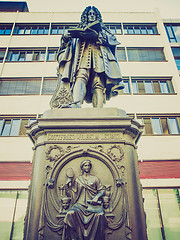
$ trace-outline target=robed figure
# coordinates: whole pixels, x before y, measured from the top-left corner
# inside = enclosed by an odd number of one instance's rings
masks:
[[[107,224],[102,205],[102,197],[106,195],[106,188],[101,184],[100,179],[96,176],[92,175],[90,172],[92,165],[91,160],[84,160],[81,164],[82,175],[74,179],[73,174],[67,174],[67,176],[70,175],[66,184],[66,194],[71,198],[72,204],[72,208],[68,209],[64,219],[64,227],[62,239],[65,240],[105,240],[105,231]]]
[[[103,107],[103,103],[111,97],[117,95],[119,90],[124,88],[123,84],[121,84],[122,78],[118,62],[115,55],[116,47],[119,43],[116,38],[104,24],[103,25],[101,14],[97,8],[89,6],[83,12],[81,16],[81,22],[77,27],[66,30],[68,31],[61,37],[61,44],[57,56],[58,64],[58,74],[60,77],[61,82],[60,86],[69,84],[72,95],[73,102],[72,107],[80,107],[84,100],[88,103],[92,102],[93,106],[99,108]]]

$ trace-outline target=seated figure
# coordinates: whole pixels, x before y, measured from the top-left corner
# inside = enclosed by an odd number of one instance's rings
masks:
[[[102,197],[106,195],[106,187],[102,185],[98,177],[91,174],[90,171],[92,167],[92,164],[90,160],[83,160],[80,166],[83,174],[74,179],[74,174],[67,174],[68,180],[65,186],[67,196],[71,198],[72,208],[68,209],[64,219],[64,226],[62,240],[105,240],[105,229],[107,225],[106,219],[104,213],[102,206]],[[73,169],[67,169],[71,171]]]

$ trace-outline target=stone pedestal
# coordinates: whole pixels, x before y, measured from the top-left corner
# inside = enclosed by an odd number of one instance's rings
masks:
[[[39,239],[52,240],[61,240],[63,235],[64,223],[64,219],[67,213],[68,209],[72,207],[75,202],[73,198],[66,195],[68,177],[76,177],[82,174],[80,166],[83,160],[88,159],[92,162],[91,174],[97,177],[105,187],[106,197],[101,199],[99,204],[102,208],[107,222],[105,229],[105,240],[112,240],[128,239],[137,240],[147,240],[146,228],[138,166],[136,148],[136,144],[142,132],[143,126],[126,115],[124,111],[114,108],[105,108],[101,109],[54,109],[46,112],[27,128],[27,133],[34,143],[34,151],[32,177],[29,194],[29,199],[25,224],[25,231],[24,240],[35,240]],[[66,206],[62,204],[65,198],[67,201]]]

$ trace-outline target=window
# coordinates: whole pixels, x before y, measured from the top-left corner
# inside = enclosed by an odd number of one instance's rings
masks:
[[[57,61],[57,55],[58,49],[56,48],[57,49],[49,48],[48,50],[47,61]]]
[[[57,78],[44,78],[43,83],[42,90],[42,94],[53,94],[56,88],[57,84]]]
[[[2,119],[1,117],[0,122],[0,136],[25,136],[26,134],[26,130],[25,126],[31,123],[32,122],[32,118],[31,120],[27,118],[16,118],[10,119],[12,118]]]
[[[0,24],[0,35],[10,35],[11,33],[12,28],[12,24],[6,24],[8,25],[4,24]]]
[[[175,59],[176,65],[178,69],[179,71],[180,69],[180,59]]]
[[[5,53],[6,50],[4,49],[0,49],[0,62],[3,62]]]
[[[179,134],[179,130],[178,125],[176,119],[177,118],[169,118],[167,119],[168,123],[169,133],[172,134]]]
[[[154,93],[154,90],[153,85],[151,81],[146,81],[144,82],[145,90],[146,93],[152,93],[150,94]]]
[[[2,126],[1,136],[9,136],[10,135],[11,121],[12,120],[5,120],[4,122],[4,126]]]
[[[109,27],[109,31],[110,30],[112,34],[122,34],[122,31],[121,24],[109,24],[107,23],[105,24],[108,29]]]
[[[7,56],[6,61],[12,61],[10,62],[19,61],[44,61],[45,59],[45,49],[39,49],[35,50],[37,49],[27,50],[16,50],[10,49],[8,52]]]
[[[76,27],[78,25],[76,24],[55,24],[53,23],[51,27],[51,34],[64,34],[65,30],[72,27]]]
[[[120,89],[118,92],[120,95],[125,94],[130,94],[131,92],[130,88],[129,79],[128,77],[123,77],[122,82],[120,84],[124,85],[124,89]]]
[[[14,61],[18,61],[19,56],[19,52],[14,51],[11,56],[11,59],[9,60]]]
[[[180,237],[180,230],[179,226],[180,218],[180,207],[179,209],[180,198],[179,193],[180,189],[175,188],[177,189],[143,189],[144,205],[146,216],[147,232],[148,236],[148,240],[164,240],[164,239],[168,240],[172,239],[174,240],[178,240]]]
[[[171,80],[172,79],[150,79],[152,80],[144,79],[137,79],[132,77],[132,85],[133,93],[136,94],[173,94],[174,92],[173,86]]]
[[[118,47],[116,51],[116,56],[118,61],[126,61],[126,57],[125,48],[122,48]]]
[[[175,134],[179,134],[180,124],[179,126],[180,121],[180,117],[167,117],[161,116],[145,117],[147,116],[139,117],[138,115],[138,119],[142,119],[141,120],[144,124],[145,125],[145,129],[144,134],[148,135],[155,134],[161,135],[164,134],[168,135]]]
[[[39,78],[31,78],[33,79],[27,78],[22,78],[16,79],[16,78],[14,79],[0,79],[0,95],[19,95],[26,94],[24,95],[33,94],[40,94],[41,79]]]
[[[129,83],[129,79],[123,79],[123,81],[122,81],[124,85],[124,89],[122,89],[123,93],[125,94],[129,94],[131,92],[130,89]]]
[[[29,51],[27,51],[25,55],[26,62],[27,61],[32,61],[33,59],[33,52]]]
[[[176,24],[165,24],[166,31],[169,39],[169,42],[180,42],[180,23]]]
[[[164,82],[160,81],[159,84],[161,93],[169,93],[169,90],[167,82]]]
[[[23,239],[24,219],[26,211],[28,195],[28,191],[22,190],[15,191],[13,190],[1,190],[0,193],[0,212],[1,210],[0,220],[1,238],[2,240],[11,239]]]
[[[152,118],[151,120],[153,132],[153,134],[162,134],[162,132],[161,123],[159,118]]]
[[[143,62],[146,61],[165,61],[165,57],[164,55],[163,48],[129,48],[129,47],[127,48],[128,60],[131,61]]]
[[[148,238],[149,240],[153,240],[154,239],[159,240],[163,240],[162,233],[162,228],[161,230],[162,224],[162,219],[160,214],[160,210],[158,204],[157,196],[156,193],[156,189],[143,189],[144,207],[144,208],[146,215],[147,232]]]
[[[33,61],[44,61],[45,59],[45,51],[41,51],[37,50],[38,51],[33,51]]]
[[[132,85],[133,93],[137,93],[135,94],[139,93],[139,90],[137,81],[132,81]]]
[[[143,189],[144,206],[146,215],[147,232],[148,236],[148,240],[180,240],[180,230],[179,226],[180,218],[180,210],[179,206],[180,200],[180,188],[169,189],[171,188],[163,188],[161,189]],[[9,239],[12,232],[12,239],[23,239],[24,218],[25,216],[28,198],[28,190],[0,190],[0,210],[1,212],[0,219],[1,239],[5,240]]]
[[[180,47],[172,47],[172,50],[174,57],[178,70],[180,70]]]
[[[47,35],[49,32],[49,24],[43,24],[45,25],[39,24],[32,25],[26,24],[27,25],[21,24],[16,24],[15,28],[14,29],[13,34],[22,35],[27,35],[31,34],[33,35],[42,34]]]
[[[158,34],[158,33],[157,29],[156,24],[123,24],[124,34],[149,34],[153,35],[154,34]]]

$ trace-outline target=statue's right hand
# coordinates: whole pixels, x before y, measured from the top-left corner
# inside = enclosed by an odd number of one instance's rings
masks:
[[[71,35],[67,30],[63,35],[62,38],[64,41],[65,42],[69,42],[69,40],[70,40],[72,36]]]
[[[72,168],[68,168],[66,171],[66,175],[68,179],[67,180],[66,184],[68,187],[72,187],[73,184],[72,184],[74,180],[74,172]]]
[[[63,37],[66,38],[71,38],[71,33],[69,33],[68,31],[64,33]]]
[[[72,180],[72,178],[68,178],[67,183],[66,181],[66,185],[68,188],[72,187],[73,178]]]

